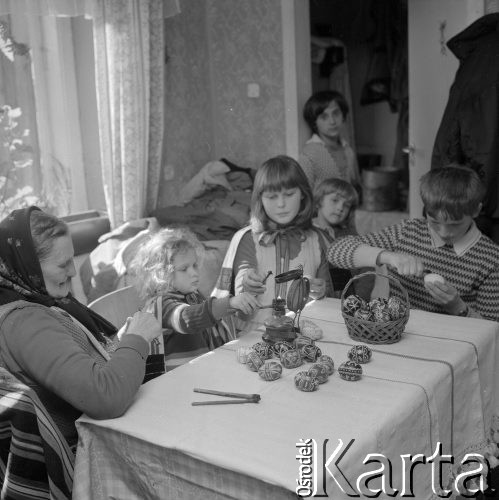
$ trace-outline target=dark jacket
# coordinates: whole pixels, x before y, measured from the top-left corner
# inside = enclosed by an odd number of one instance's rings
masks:
[[[489,217],[499,217],[498,195],[499,191],[499,69],[499,12],[483,16],[449,41],[447,46],[459,60],[460,64],[450,91],[447,105],[437,134],[433,151],[431,168],[438,168],[452,162],[468,165],[478,173],[487,187],[486,197],[484,203],[484,214]]]

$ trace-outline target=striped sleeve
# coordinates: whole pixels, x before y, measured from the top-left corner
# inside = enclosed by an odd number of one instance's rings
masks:
[[[376,257],[380,250],[397,251],[397,245],[401,238],[404,227],[404,223],[389,226],[378,232],[369,233],[361,236],[346,236],[335,240],[330,246],[327,253],[327,257],[330,263],[336,267],[350,269],[357,267],[370,266],[375,264]],[[358,255],[362,253],[365,257],[364,262],[359,262]],[[369,247],[377,250],[370,252]]]
[[[476,300],[476,310],[481,314],[483,318],[495,321],[499,321],[499,267],[496,267],[486,278],[478,290]]]
[[[257,269],[258,265],[256,257],[256,251],[252,233],[253,232],[249,231],[241,238],[241,240],[236,253],[233,264],[235,280],[234,285],[234,296],[242,292],[243,292],[242,282],[248,270],[252,268]]]
[[[213,298],[206,300],[199,304],[190,305],[176,300],[170,299],[163,300],[162,322],[164,328],[171,330],[177,333],[186,334],[194,334],[198,333],[204,329],[215,325],[217,320],[213,317],[211,303]]]

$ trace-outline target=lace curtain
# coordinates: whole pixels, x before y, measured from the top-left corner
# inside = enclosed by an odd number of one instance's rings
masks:
[[[156,207],[160,174],[163,131],[164,73],[165,55],[163,19],[180,12],[178,0],[0,0],[0,14],[10,14],[12,19],[25,15],[39,27],[40,37],[58,39],[62,29],[57,24],[39,16],[71,16],[82,15],[92,18],[94,26],[94,48],[101,162],[106,204],[113,228],[125,221],[143,217]],[[38,122],[38,128],[46,138],[46,155],[55,157],[52,143],[66,141],[77,156],[68,162],[81,162],[81,142],[78,138],[77,124],[72,119],[70,127],[46,118],[43,123]],[[75,102],[71,96],[75,84],[75,76],[43,66],[38,73],[35,84],[40,94],[54,88],[54,80],[65,95],[69,95],[68,103]],[[57,105],[57,98],[46,101],[53,105]],[[83,186],[82,178],[72,185]],[[84,175],[83,166],[74,170]],[[41,113],[40,120],[51,113]],[[67,137],[67,130],[71,131],[71,138]]]

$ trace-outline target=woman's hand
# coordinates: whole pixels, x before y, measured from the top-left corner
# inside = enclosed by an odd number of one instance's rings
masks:
[[[142,337],[149,343],[162,333],[162,328],[160,323],[153,314],[146,312],[139,311],[134,314],[133,317],[129,317],[124,325],[118,332],[118,338],[121,339],[123,335],[130,334],[134,334]]]
[[[458,315],[459,312],[466,308],[466,304],[464,303],[455,287],[454,287],[447,282],[442,283],[442,282],[437,281],[433,283],[426,282],[425,287],[436,302],[442,306],[446,312],[452,315]]]
[[[229,302],[229,306],[242,312],[246,315],[250,315],[261,306],[258,300],[255,296],[248,292],[244,292],[240,294],[231,298]]]
[[[259,295],[264,293],[266,289],[264,282],[265,276],[261,275],[254,269],[249,269],[246,273],[243,278],[242,283],[243,292],[248,292],[253,295]]]
[[[398,253],[389,251],[382,251],[378,256],[376,263],[377,265],[381,264],[385,264],[395,269],[401,275],[406,275],[423,276],[424,264],[420,258],[409,254]]]

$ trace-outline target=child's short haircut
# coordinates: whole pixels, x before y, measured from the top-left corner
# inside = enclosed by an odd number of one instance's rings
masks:
[[[439,216],[451,220],[459,220],[466,216],[475,216],[479,208],[485,192],[484,186],[477,173],[468,167],[455,164],[451,164],[447,166],[431,170],[421,177],[420,186],[420,193],[425,209],[425,214],[434,217]]]
[[[344,96],[339,92],[331,90],[315,92],[307,101],[304,106],[303,113],[304,118],[313,133],[317,133],[317,127],[316,123],[317,119],[324,111],[328,107],[331,102],[335,102],[341,110],[344,120],[347,117],[349,110],[348,104]]]
[[[319,208],[325,196],[332,193],[336,193],[343,197],[351,206],[351,210],[357,208],[359,201],[358,193],[357,192],[351,183],[339,178],[329,178],[324,180],[315,188],[314,195],[314,200],[316,208]]]
[[[173,264],[175,257],[190,250],[195,250],[199,260],[202,255],[203,248],[196,235],[186,228],[165,228],[151,235],[149,239],[142,244],[131,264],[131,273],[134,278],[135,285],[141,297],[145,300],[171,290],[172,278],[175,270]]]

